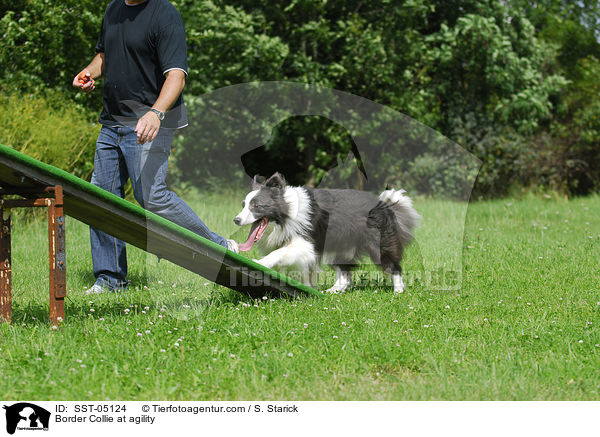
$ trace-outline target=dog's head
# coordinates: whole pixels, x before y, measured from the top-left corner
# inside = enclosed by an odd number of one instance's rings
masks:
[[[249,250],[255,242],[261,238],[267,226],[270,221],[282,225],[287,217],[289,208],[284,197],[286,182],[283,176],[279,173],[276,173],[266,180],[263,176],[254,176],[251,192],[249,192],[242,203],[243,210],[233,219],[235,224],[241,226],[252,224],[249,236],[247,241],[239,246],[241,250]]]

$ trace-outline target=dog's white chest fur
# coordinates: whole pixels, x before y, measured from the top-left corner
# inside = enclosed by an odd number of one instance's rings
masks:
[[[288,205],[289,209],[289,217],[283,226],[276,224],[273,226],[273,230],[267,238],[266,243],[269,248],[276,248],[289,243],[295,238],[302,236],[307,236],[311,226],[310,220],[311,210],[311,205],[309,196],[305,189],[301,187],[286,187],[284,194],[284,199]]]

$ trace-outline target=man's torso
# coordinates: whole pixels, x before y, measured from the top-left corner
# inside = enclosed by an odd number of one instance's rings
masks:
[[[104,51],[104,108],[100,117],[100,122],[105,125],[121,125],[129,122],[133,124],[157,99],[165,80],[165,67],[176,68],[187,71],[187,62],[183,24],[175,8],[167,0],[147,0],[140,4],[129,6],[122,0],[115,0],[108,7],[104,16],[101,34],[96,51]],[[185,126],[187,122],[182,96],[179,97],[162,126],[174,128]],[[175,41],[171,41],[174,33],[177,37]],[[179,53],[172,59],[173,53]],[[163,38],[169,39],[166,43]]]

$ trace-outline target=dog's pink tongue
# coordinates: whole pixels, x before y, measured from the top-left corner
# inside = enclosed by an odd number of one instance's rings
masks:
[[[247,241],[238,245],[238,247],[240,251],[248,251],[252,248],[261,223],[260,221],[255,221],[252,225]]]

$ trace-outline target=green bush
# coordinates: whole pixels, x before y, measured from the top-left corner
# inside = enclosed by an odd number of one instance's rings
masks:
[[[513,129],[496,125],[492,123],[481,123],[474,114],[469,114],[463,118],[454,119],[452,123],[454,127],[452,138],[462,147],[472,153],[482,161],[473,190],[473,197],[478,198],[489,198],[507,195],[513,186],[524,182],[526,172],[525,167],[530,161],[524,158],[529,150],[526,137],[519,134]]]
[[[58,167],[84,179],[90,179],[92,170],[96,139],[101,125],[89,121],[90,115],[77,106],[58,95],[32,95],[0,94],[0,143],[9,146],[34,158]]]
[[[108,3],[89,0],[63,0],[56,2],[49,0],[15,0],[10,2],[0,2],[0,82],[4,90],[8,89],[37,93],[42,92],[46,89],[57,89],[84,105],[97,108],[101,105],[101,94],[84,95],[75,91],[71,84],[74,76],[87,65],[94,55],[94,48],[99,34],[103,13]]]
[[[510,192],[510,185],[541,186],[571,194],[585,194],[600,189],[600,104],[596,102],[600,87],[600,7],[598,2],[470,0],[424,1],[324,2],[320,0],[295,0],[282,4],[268,0],[171,0],[181,13],[187,32],[189,74],[185,91],[190,126],[174,143],[174,162],[189,164],[202,157],[197,167],[170,172],[171,179],[179,183],[220,185],[224,179],[231,183],[244,179],[240,170],[232,178],[224,163],[240,162],[237,153],[225,140],[227,132],[213,129],[210,135],[198,128],[199,121],[220,118],[209,109],[194,98],[224,86],[245,82],[282,80],[311,83],[355,94],[398,110],[451,138],[483,161],[476,185],[477,196],[501,196]],[[91,60],[107,1],[79,0],[14,0],[0,3],[0,91],[21,95],[0,97],[0,141],[87,178],[92,168],[93,139],[99,127],[89,123],[102,106],[101,80],[92,96],[77,92],[71,86],[72,77]],[[307,121],[297,117],[279,126],[265,150],[270,153],[267,167],[285,171],[316,185],[350,146],[346,133],[322,120]],[[384,152],[377,161],[376,174],[383,182],[408,184],[424,194],[439,193],[461,197],[471,175],[458,156],[449,156],[443,151],[431,151],[415,160],[395,150],[392,154],[406,158],[395,165]],[[265,153],[254,155],[254,164],[265,164]],[[348,172],[341,174],[349,185],[357,178]],[[80,114],[75,104],[90,111]]]

